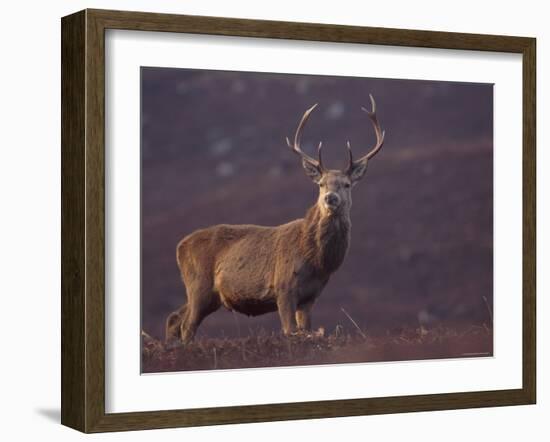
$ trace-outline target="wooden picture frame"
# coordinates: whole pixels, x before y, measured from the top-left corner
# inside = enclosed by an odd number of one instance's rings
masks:
[[[536,42],[534,38],[300,23],[98,10],[86,10],[62,18],[62,401],[61,420],[63,424],[84,432],[96,432],[332,417],[527,404],[535,404],[536,392],[535,241],[536,215],[535,161],[536,71]],[[105,92],[105,29],[116,29],[316,41],[517,53],[522,55],[523,75],[523,351],[523,386],[518,389],[291,403],[107,414],[105,408]]]

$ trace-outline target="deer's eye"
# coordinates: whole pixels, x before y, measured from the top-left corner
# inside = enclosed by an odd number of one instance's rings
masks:
[[[351,184],[350,186],[350,183],[345,183],[344,186],[346,188],[350,188]]]

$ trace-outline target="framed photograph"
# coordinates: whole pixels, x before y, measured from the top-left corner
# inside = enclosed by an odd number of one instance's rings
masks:
[[[84,432],[96,432],[529,404],[536,401],[535,298],[535,42],[533,38],[97,10],[87,10],[62,18],[62,423]]]

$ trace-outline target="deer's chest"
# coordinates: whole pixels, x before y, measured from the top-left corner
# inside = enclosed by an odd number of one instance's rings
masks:
[[[297,305],[306,304],[315,300],[321,293],[328,281],[329,277],[325,274],[321,275],[317,270],[307,263],[297,266],[292,273],[291,280],[291,288],[294,292],[297,300]]]
[[[273,285],[276,296],[289,296],[294,298],[297,306],[311,302],[317,298],[328,281],[328,275],[322,274],[310,263],[301,256],[287,256],[280,259],[275,267],[273,278]]]

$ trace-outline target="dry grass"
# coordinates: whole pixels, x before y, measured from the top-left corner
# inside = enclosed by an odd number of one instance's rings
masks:
[[[308,336],[301,335],[289,337],[261,330],[253,335],[239,338],[200,338],[185,346],[167,348],[159,341],[144,333],[142,335],[142,372],[146,373],[180,371],[309,365],[412,360],[488,356],[492,355],[492,329],[484,325],[459,329],[443,327],[428,329],[423,327],[402,329],[377,336],[372,336],[356,330],[345,330],[339,325],[332,334],[326,336],[321,331]]]

